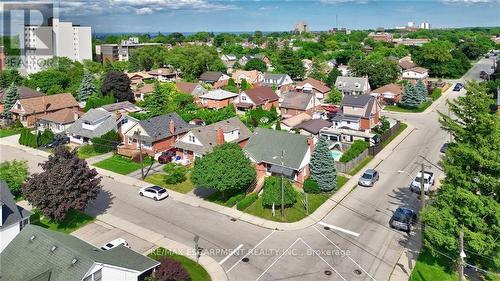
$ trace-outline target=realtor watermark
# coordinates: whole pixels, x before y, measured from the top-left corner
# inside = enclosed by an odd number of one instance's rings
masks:
[[[346,257],[352,255],[350,250],[333,249],[329,248],[313,249],[309,248],[305,249],[289,248],[291,249],[269,248],[247,249],[217,248],[203,248],[201,252],[202,255],[223,257],[228,255],[232,255],[237,257],[250,256],[294,256],[298,257],[303,256],[320,256],[324,257],[328,256],[335,257]],[[162,248],[158,248],[152,252],[153,255],[160,256],[166,256],[174,254],[188,256],[196,256],[198,253],[195,248],[189,249],[179,249],[171,250]]]

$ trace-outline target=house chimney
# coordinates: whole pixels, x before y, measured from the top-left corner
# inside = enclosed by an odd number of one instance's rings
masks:
[[[171,119],[169,123],[169,129],[172,135],[175,135],[175,124],[173,120]]]
[[[217,144],[220,145],[224,143],[224,134],[222,128],[218,128],[217,131]]]
[[[79,119],[79,115],[77,110],[74,110],[73,113],[73,117],[74,121],[78,120]]]
[[[314,141],[313,137],[308,137],[307,139],[307,143],[309,147],[311,155],[312,155],[312,154],[314,150]]]

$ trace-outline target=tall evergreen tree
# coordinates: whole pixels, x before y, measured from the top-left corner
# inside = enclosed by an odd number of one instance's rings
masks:
[[[10,110],[14,105],[19,98],[19,94],[17,88],[13,82],[7,89],[6,92],[6,96],[4,104],[3,114],[6,118],[10,118],[11,114]]]
[[[91,74],[87,71],[85,71],[82,81],[79,88],[77,92],[77,99],[82,102],[83,101],[87,101],[88,98],[92,95],[97,92],[96,86],[94,85],[93,80]]]
[[[311,178],[315,180],[323,191],[330,191],[336,187],[336,172],[335,161],[330,152],[327,141],[324,137],[320,137],[315,147],[310,164],[311,171],[310,172]]]
[[[419,79],[415,86],[415,89],[416,91],[419,95],[423,103],[424,102],[425,102],[428,96],[428,92],[427,88],[423,82],[423,81]]]
[[[413,85],[409,84],[404,87],[404,89],[401,104],[406,107],[410,107],[414,108],[419,106],[422,102],[422,100],[421,96],[417,91]]]

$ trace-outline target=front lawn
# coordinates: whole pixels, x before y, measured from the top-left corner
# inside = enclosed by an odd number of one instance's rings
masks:
[[[21,132],[21,128],[8,128],[4,129],[0,129],[0,138],[6,137],[18,134],[22,133]]]
[[[205,269],[194,261],[184,256],[175,253],[164,248],[157,248],[151,253],[147,256],[158,261],[160,261],[162,257],[167,257],[177,261],[181,263],[185,270],[189,273],[190,277],[189,281],[210,281],[211,279],[209,275]]]
[[[103,154],[96,151],[95,150],[93,145],[83,145],[85,146],[81,146],[78,150],[78,157],[82,159],[85,159],[100,155]]]
[[[285,209],[285,216],[283,220],[281,219],[280,212],[280,205],[275,206],[275,217],[272,216],[272,209],[264,208],[262,204],[262,198],[260,197],[251,205],[243,211],[249,214],[269,220],[280,222],[295,222],[301,220],[307,216],[304,204],[305,197],[303,195],[299,195],[295,204],[291,207]],[[332,192],[328,192],[317,194],[308,194],[309,215],[317,209],[325,202],[328,200],[331,195],[335,193],[335,191],[341,188],[348,180],[346,177],[341,176],[337,176],[337,188]]]
[[[431,255],[430,252],[424,250],[419,255],[415,266],[410,277],[410,281],[423,281],[432,280],[449,281],[453,281],[458,279],[458,274],[455,272],[450,270],[450,266],[447,260],[443,257],[437,258]]]
[[[166,174],[160,173],[153,174],[145,178],[145,181],[155,185],[157,185],[174,191],[186,194],[187,193],[194,189],[194,186],[190,178],[191,177],[191,173],[189,171],[186,175],[186,180],[182,182],[175,184],[167,184],[165,181]]]
[[[401,107],[403,106],[397,105],[386,105],[384,108],[385,110],[390,111],[396,112],[411,113],[419,113],[424,111],[434,102],[431,100],[427,100],[417,107],[413,108]]]
[[[141,164],[133,161],[129,158],[116,154],[109,158],[101,161],[94,164],[94,166],[114,172],[119,174],[126,175],[131,173],[141,168]],[[145,168],[153,163],[154,159],[153,161],[150,157],[145,157],[144,162],[144,166]]]
[[[31,217],[31,223],[48,229],[69,234],[70,233],[94,221],[96,219],[82,212],[75,210],[71,209],[67,214],[65,218],[60,222],[56,222],[45,217],[44,217],[42,212],[36,209]]]

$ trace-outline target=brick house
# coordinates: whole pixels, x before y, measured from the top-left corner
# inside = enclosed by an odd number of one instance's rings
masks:
[[[203,73],[202,73],[200,77],[199,76],[199,81],[203,83],[211,84],[215,89],[220,88],[226,85],[227,85],[228,81],[230,78],[229,76],[221,72],[207,71]]]
[[[267,86],[258,86],[240,93],[237,98],[234,102],[236,107],[238,111],[244,111],[250,109],[254,109],[258,106],[261,106],[263,109],[268,110],[272,107],[278,108],[279,104],[279,98],[277,94],[273,91],[271,87]]]
[[[35,90],[24,86],[17,86],[17,91],[19,95],[19,99],[24,99],[36,97],[44,96],[44,93]],[[4,112],[4,104],[5,102],[7,97],[6,92],[7,89],[0,89],[0,112]]]
[[[182,159],[188,160],[191,164],[197,157],[202,157],[213,150],[215,146],[227,142],[238,143],[242,148],[246,145],[251,134],[250,130],[242,123],[238,117],[234,117],[229,119],[218,122],[212,124],[191,129],[190,131],[181,138],[176,141],[174,146],[177,150],[177,155]]]
[[[341,106],[342,112],[336,114],[332,119],[335,128],[342,128],[362,131],[371,129],[378,124],[380,115],[381,107],[376,97],[371,95],[360,95],[356,96],[344,96]]]
[[[313,93],[317,98],[321,100],[324,99],[331,89],[327,86],[321,81],[320,81],[310,77],[298,83],[297,82],[296,89],[301,92],[306,93]]]
[[[217,90],[210,91],[207,93],[203,95],[199,96],[200,105],[203,107],[210,109],[220,109],[232,104],[234,100],[238,97],[238,94],[234,93],[225,90],[219,89],[215,89]]]
[[[303,113],[309,113],[311,116],[314,111],[320,107],[321,103],[317,97],[311,93],[305,93],[292,91],[283,95],[279,106],[282,119],[283,118],[289,118],[296,115]]]
[[[68,109],[79,110],[79,105],[71,93],[62,93],[64,94],[59,94],[21,99],[17,100],[11,110],[13,120],[20,120],[25,127],[31,127],[35,125],[39,117],[63,109]]]
[[[384,103],[387,104],[395,104],[400,102],[402,96],[403,90],[403,86],[398,84],[392,83],[391,83],[378,88],[372,91],[370,94],[377,97],[379,101]]]

